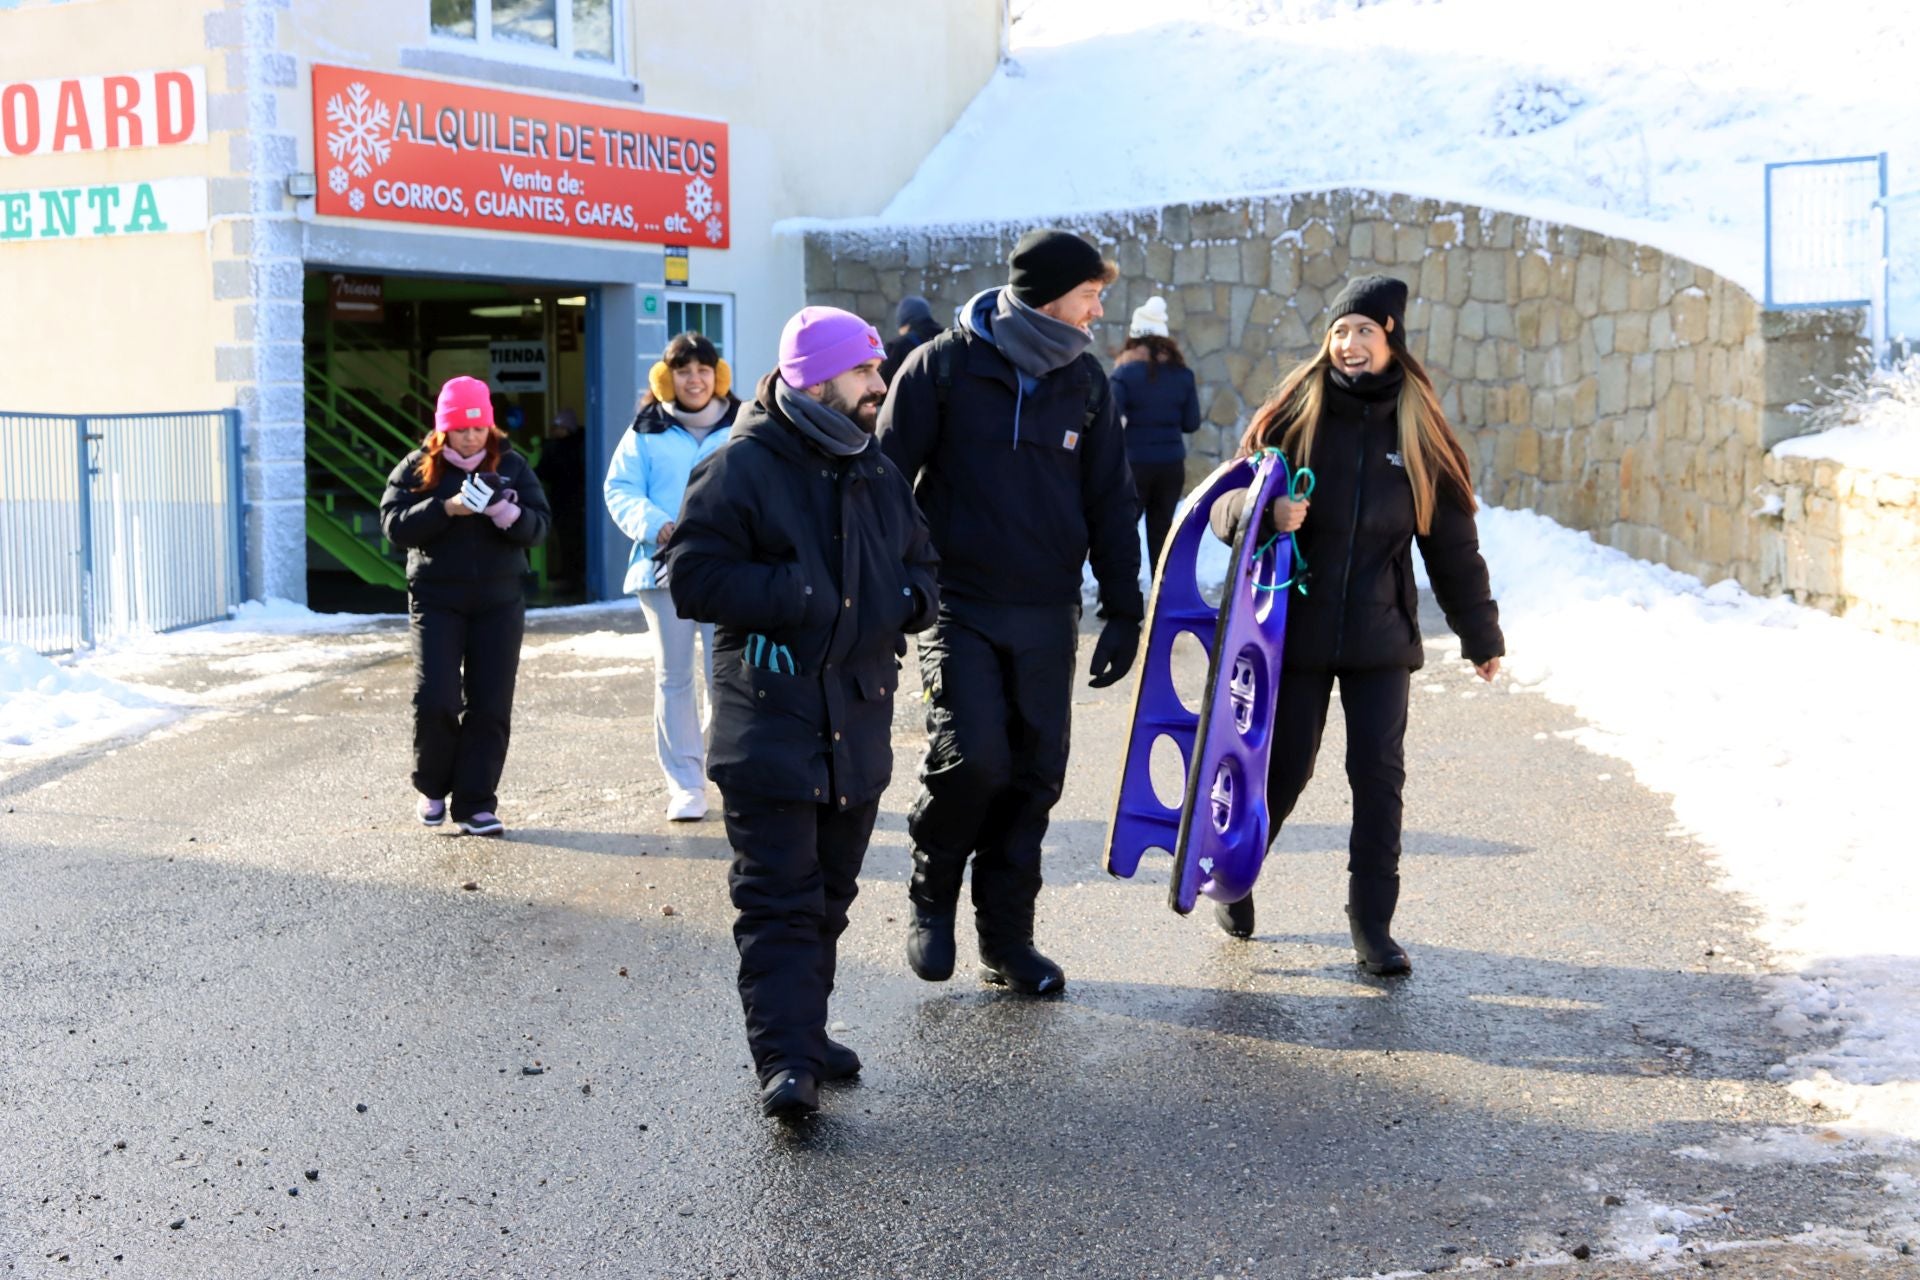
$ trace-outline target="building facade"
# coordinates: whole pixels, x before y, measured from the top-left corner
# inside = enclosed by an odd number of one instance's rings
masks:
[[[805,6],[734,0],[688,6],[621,0],[23,0],[0,9],[0,409],[51,414],[239,408],[244,422],[247,574],[253,595],[353,605],[395,585],[394,564],[369,534],[367,489],[426,428],[434,388],[457,372],[488,378],[515,440],[546,462],[570,422],[581,424],[576,466],[554,504],[576,503],[585,516],[574,540],[558,539],[541,569],[549,600],[603,598],[618,591],[627,546],[603,515],[598,478],[670,333],[696,327],[716,341],[744,384],[772,365],[780,324],[805,301],[801,240],[773,231],[781,219],[878,213],[993,72],[1005,39],[1003,0],[818,0]]]

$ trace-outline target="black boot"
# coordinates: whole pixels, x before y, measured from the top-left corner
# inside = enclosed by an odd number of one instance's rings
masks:
[[[951,978],[956,962],[955,921],[965,861],[937,856],[916,845],[912,850],[913,870],[907,887],[911,912],[907,941],[907,960],[914,974],[927,982],[941,982]]]
[[[1214,917],[1219,927],[1230,936],[1242,939],[1251,938],[1255,931],[1255,909],[1253,896],[1250,891],[1247,896],[1235,902],[1215,902]]]
[[[1062,969],[1028,942],[990,944],[983,938],[981,945],[982,977],[990,984],[1006,986],[1024,995],[1052,995],[1064,990],[1065,976]]]
[[[843,1081],[857,1076],[863,1070],[861,1061],[854,1049],[827,1037],[822,1079],[826,1081]]]
[[[760,1095],[763,1114],[768,1117],[791,1123],[803,1119],[819,1109],[817,1084],[814,1077],[807,1072],[798,1070],[780,1070],[765,1082]]]
[[[955,912],[950,909],[943,914],[915,905],[909,923],[906,951],[909,966],[918,977],[928,982],[943,982],[951,977],[956,963]]]
[[[1395,976],[1410,973],[1411,965],[1408,955],[1390,936],[1389,929],[1399,895],[1399,876],[1350,876],[1348,909],[1350,933],[1357,960],[1369,973],[1379,976]]]
[[[1031,901],[1015,908],[1001,904],[990,912],[975,908],[983,980],[995,985],[1003,985],[1025,995],[1053,995],[1064,989],[1065,975],[1060,967],[1035,948],[1032,942],[1034,911]]]

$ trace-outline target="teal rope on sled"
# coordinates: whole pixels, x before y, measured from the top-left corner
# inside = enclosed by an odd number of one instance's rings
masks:
[[[1292,547],[1294,571],[1285,582],[1271,585],[1252,583],[1253,590],[1261,592],[1284,591],[1293,586],[1303,597],[1308,591],[1303,571],[1309,566],[1296,537]],[[1288,495],[1289,502],[1309,499],[1317,481],[1312,469],[1304,467],[1292,472]],[[1257,549],[1256,558],[1265,556],[1282,537],[1293,536],[1276,532]],[[1258,450],[1254,456],[1256,460],[1269,456],[1278,456],[1284,465],[1286,460],[1283,451],[1271,447]]]

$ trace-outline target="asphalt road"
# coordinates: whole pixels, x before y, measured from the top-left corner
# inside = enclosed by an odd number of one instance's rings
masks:
[[[357,639],[321,682],[128,745],[22,771],[0,784],[0,1019],[0,1259],[18,1276],[1340,1277],[1476,1267],[1526,1257],[1562,1262],[1547,1275],[1631,1276],[1664,1231],[1663,1261],[1743,1276],[1907,1274],[1907,1256],[1852,1257],[1832,1245],[1907,1242],[1891,1160],[1845,1141],[1769,1076],[1791,1045],[1770,1027],[1756,979],[1768,969],[1741,904],[1715,889],[1708,859],[1624,766],[1571,743],[1574,718],[1536,695],[1480,686],[1444,645],[1414,682],[1404,900],[1395,932],[1416,960],[1412,979],[1385,983],[1355,970],[1341,912],[1347,806],[1336,712],[1317,778],[1267,864],[1257,939],[1240,943],[1165,908],[1166,859],[1150,858],[1136,882],[1107,878],[1099,863],[1129,702],[1127,687],[1079,693],[1074,768],[1050,838],[1040,940],[1070,974],[1064,999],[1030,1002],[977,983],[969,938],[952,983],[919,984],[903,963],[905,823],[919,751],[918,702],[900,702],[896,769],[844,947],[833,1016],[867,1071],[798,1132],[759,1119],[740,1027],[718,820],[668,830],[647,720],[651,697],[638,646],[584,633],[638,628],[633,610],[544,617],[530,634],[502,808],[509,840],[454,839],[416,826],[407,781],[408,663],[391,627]]]

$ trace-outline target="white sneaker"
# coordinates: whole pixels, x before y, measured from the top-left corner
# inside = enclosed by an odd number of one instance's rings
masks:
[[[675,790],[671,793],[667,807],[667,815],[670,821],[681,822],[690,822],[702,820],[708,811],[704,793]]]

